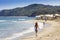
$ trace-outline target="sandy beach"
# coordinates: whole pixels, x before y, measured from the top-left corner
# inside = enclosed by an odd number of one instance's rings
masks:
[[[60,20],[59,22],[60,19],[56,20],[49,21],[49,20],[45,22],[51,24],[49,27],[42,28],[44,29],[40,32],[38,32],[38,36],[36,38],[35,34],[23,37],[20,39],[18,40],[60,40]],[[41,20],[33,20],[30,22],[36,22],[36,21],[40,22],[44,22],[44,19],[43,21]]]

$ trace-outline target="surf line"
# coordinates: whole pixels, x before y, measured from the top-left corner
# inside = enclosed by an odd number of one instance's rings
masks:
[[[31,27],[30,29],[23,31],[25,32],[20,33],[16,33],[14,34],[10,37],[5,38],[5,40],[12,40],[19,37],[23,36],[23,35],[34,31],[34,27]]]

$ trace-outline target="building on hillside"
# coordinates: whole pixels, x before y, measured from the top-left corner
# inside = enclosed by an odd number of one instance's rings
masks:
[[[51,20],[56,19],[56,15],[52,14],[46,14],[44,15],[39,15],[35,17],[38,19],[47,20]]]
[[[60,17],[60,14],[56,14],[54,15]]]

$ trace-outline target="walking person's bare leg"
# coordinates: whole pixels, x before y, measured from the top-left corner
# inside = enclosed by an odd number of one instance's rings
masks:
[[[39,31],[35,30],[36,34],[36,38],[38,36],[37,33]]]

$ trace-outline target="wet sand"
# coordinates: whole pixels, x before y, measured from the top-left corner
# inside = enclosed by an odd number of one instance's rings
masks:
[[[38,36],[36,38],[35,34],[23,37],[24,38],[18,39],[21,40],[60,40],[60,18],[59,21],[55,20],[51,21],[46,21],[46,23],[52,24],[48,27],[42,28],[44,29],[40,32],[38,32]],[[41,22],[45,22],[41,20],[33,20],[30,22],[37,22],[35,21]]]

